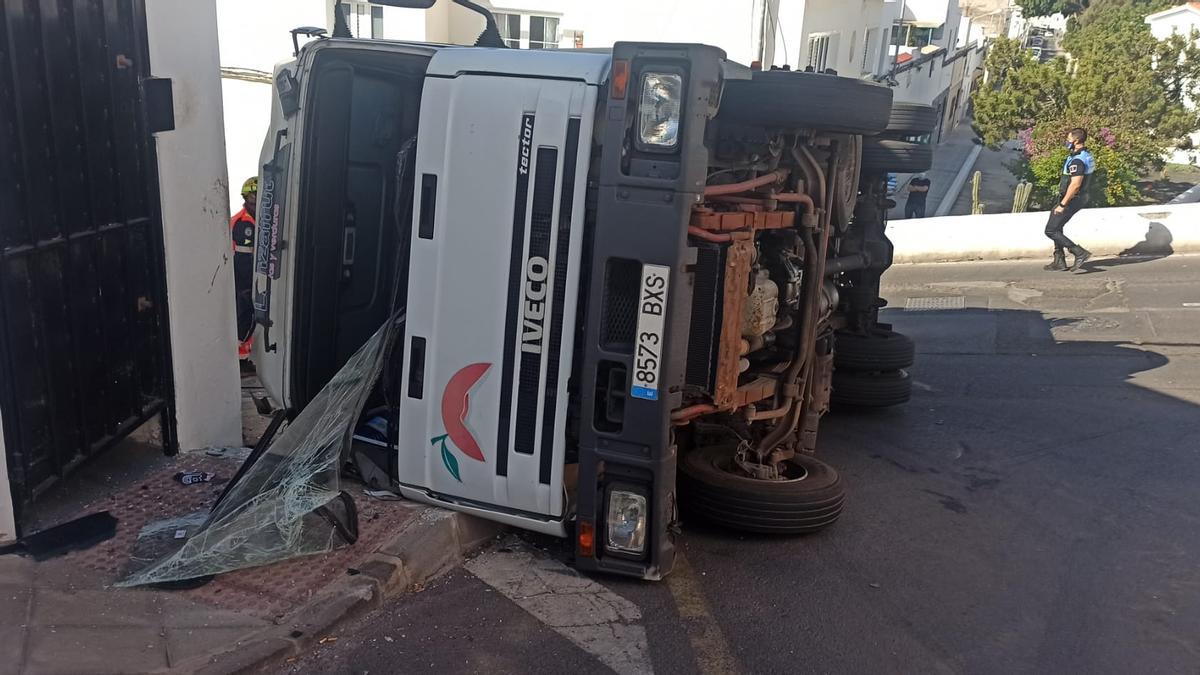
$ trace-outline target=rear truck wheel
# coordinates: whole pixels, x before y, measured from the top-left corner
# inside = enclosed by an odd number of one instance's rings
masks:
[[[886,130],[893,92],[889,87],[863,80],[818,73],[775,70],[754,72],[750,80],[726,80],[716,120],[786,129],[805,128],[838,133],[874,135]]]
[[[835,338],[834,362],[836,370],[856,372],[895,371],[910,367],[914,363],[915,353],[915,346],[912,340],[903,334],[879,327],[874,327],[865,334],[848,331],[837,331]]]
[[[922,135],[931,133],[937,127],[937,112],[932,106],[912,103],[893,103],[886,130],[887,134]]]
[[[932,165],[933,153],[930,145],[897,140],[873,138],[863,139],[862,160],[862,171],[867,172],[917,173],[929,170]]]
[[[835,406],[857,408],[883,408],[904,404],[910,400],[912,388],[911,378],[905,370],[896,370],[876,372],[835,371],[832,378],[831,403]]]
[[[726,445],[701,447],[683,454],[678,467],[682,509],[714,524],[733,529],[764,534],[795,534],[815,532],[834,523],[841,514],[845,498],[844,486],[837,472],[830,466],[808,455],[799,454],[785,462],[785,477],[780,480],[755,479],[739,472],[734,457],[735,447]]]

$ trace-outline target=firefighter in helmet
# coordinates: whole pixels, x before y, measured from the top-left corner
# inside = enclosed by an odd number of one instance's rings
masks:
[[[252,343],[253,323],[253,307],[252,292],[254,245],[256,226],[255,220],[258,184],[258,177],[251,177],[244,182],[241,189],[244,207],[232,217],[230,223],[234,261],[235,288],[238,348],[238,355],[243,364],[247,364]]]

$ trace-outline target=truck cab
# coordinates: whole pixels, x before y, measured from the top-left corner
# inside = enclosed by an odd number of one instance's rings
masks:
[[[320,37],[276,69],[272,128],[263,146],[255,259],[256,367],[271,397],[287,411],[300,411],[374,332],[392,320],[399,335],[369,407],[385,421],[386,477],[403,496],[571,540],[578,567],[656,580],[670,571],[680,522],[692,516],[750,531],[786,534],[816,531],[836,521],[845,498],[836,470],[814,457],[818,423],[842,381],[847,405],[893,405],[907,401],[911,342],[877,322],[879,274],[891,263],[884,227],[888,170],[901,170],[873,137],[890,132],[891,92],[885,86],[826,73],[756,71],[728,60],[719,48],[695,44],[619,43],[610,50],[528,51]],[[835,373],[835,343],[851,344]]]

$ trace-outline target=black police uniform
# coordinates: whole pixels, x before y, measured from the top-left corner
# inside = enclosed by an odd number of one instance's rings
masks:
[[[1062,213],[1056,213],[1052,210],[1045,228],[1045,235],[1055,243],[1055,253],[1061,255],[1064,249],[1074,252],[1081,249],[1063,233],[1064,227],[1073,216],[1086,205],[1089,185],[1095,164],[1092,156],[1086,149],[1069,156],[1064,164],[1060,182],[1058,204],[1062,204],[1072,179],[1078,176],[1083,176],[1083,182],[1073,198],[1065,204]]]

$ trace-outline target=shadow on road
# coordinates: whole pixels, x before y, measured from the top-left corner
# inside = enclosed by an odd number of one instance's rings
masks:
[[[860,672],[943,669],[960,672],[1173,672],[1193,668],[1200,655],[1200,506],[1195,495],[1200,479],[1200,410],[1194,384],[1200,373],[1200,360],[1168,356],[1120,339],[1140,335],[1133,316],[1093,314],[1052,322],[1040,312],[1021,310],[962,310],[917,312],[888,309],[885,318],[917,341],[919,357],[911,372],[916,386],[910,405],[872,415],[831,415],[823,424],[819,456],[839,469],[850,490],[846,509],[839,524],[814,536],[788,538],[751,537],[685,522],[685,544],[693,567],[707,574],[709,601],[732,645],[753,645],[762,621],[771,621],[773,645],[803,645],[805,670]],[[746,647],[736,655],[749,672],[795,668],[786,651]]]
[[[1115,267],[1132,264],[1144,263],[1162,259],[1170,254],[1151,255],[1139,254],[1133,254],[1127,255],[1123,254],[1115,257],[1100,259],[1095,259],[1084,263],[1076,274],[1085,274],[1097,272],[1103,272]]]
[[[1142,241],[1123,251],[1116,257],[1089,261],[1082,266],[1080,273],[1101,272],[1116,266],[1152,261],[1164,258],[1174,253],[1172,246],[1173,236],[1169,229],[1160,222],[1151,222]]]

